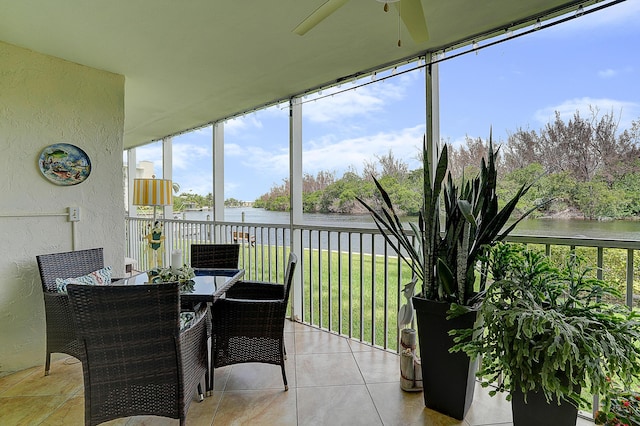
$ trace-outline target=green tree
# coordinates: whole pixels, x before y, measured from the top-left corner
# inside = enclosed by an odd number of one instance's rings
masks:
[[[614,218],[620,218],[625,215],[626,207],[629,203],[624,191],[620,190],[611,190],[608,185],[604,180],[594,179],[588,182],[578,182],[575,199],[579,209],[587,219]]]

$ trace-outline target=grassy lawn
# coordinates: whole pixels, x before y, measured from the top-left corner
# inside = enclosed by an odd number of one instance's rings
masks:
[[[299,257],[298,267],[303,271],[302,309],[301,320],[359,340],[395,350],[397,346],[398,335],[397,320],[398,302],[404,303],[404,298],[400,292],[404,283],[409,282],[411,276],[410,271],[405,265],[400,266],[397,257],[389,257],[386,264],[383,256],[376,256],[373,263],[371,255],[363,255],[332,251],[305,250],[303,255]],[[240,254],[240,262],[246,271],[245,279],[254,279],[278,282],[284,282],[284,263],[289,250],[281,247],[269,249],[261,246],[251,247],[245,244]],[[399,270],[403,276],[399,280]],[[388,331],[385,336],[385,325]]]
[[[398,330],[397,321],[398,303],[406,303],[400,292],[404,283],[409,282],[411,277],[410,271],[405,265],[400,266],[397,258],[391,256],[386,263],[383,256],[375,256],[375,262],[370,255],[364,255],[313,250],[305,250],[303,261],[305,268],[303,299],[303,320],[363,341],[392,349],[397,349]],[[385,337],[385,326],[388,330]]]

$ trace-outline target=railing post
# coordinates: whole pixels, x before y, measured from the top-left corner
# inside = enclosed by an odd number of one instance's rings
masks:
[[[633,289],[634,267],[634,249],[627,249],[627,260],[626,283],[627,287],[626,288],[626,303],[629,307],[633,308]]]

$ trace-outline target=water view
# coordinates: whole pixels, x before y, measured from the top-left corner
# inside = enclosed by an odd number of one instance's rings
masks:
[[[517,235],[574,237],[583,238],[633,240],[640,240],[640,222],[615,220],[609,221],[593,221],[574,219],[527,219],[518,225],[512,234]],[[289,213],[269,211],[263,209],[249,208],[225,208],[225,221],[238,222],[276,224],[286,224],[289,220]],[[305,224],[316,226],[320,225],[359,228],[376,228],[369,215],[320,214],[304,214]],[[180,219],[193,220],[212,220],[212,211],[188,211],[177,215]]]

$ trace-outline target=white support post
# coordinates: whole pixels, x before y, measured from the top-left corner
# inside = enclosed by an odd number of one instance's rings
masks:
[[[133,205],[133,192],[134,180],[137,176],[137,162],[136,149],[132,148],[127,150],[127,201],[126,199],[127,206],[127,210],[130,217],[137,217],[137,207]]]
[[[303,223],[302,182],[303,171],[302,168],[302,104],[300,98],[292,98],[290,101],[289,114],[290,112],[290,153],[289,157],[290,163],[289,179],[290,187],[290,208],[291,250],[298,255],[298,265],[295,271],[292,290],[293,310],[293,319],[298,319],[302,311],[302,306],[303,302],[302,297],[302,264],[304,261],[301,230],[294,227]]]
[[[163,168],[163,174],[162,178],[165,179],[172,180],[172,137],[167,137],[162,140]],[[172,250],[174,246],[173,241],[173,234],[169,226],[165,225],[163,233],[165,237],[164,248],[163,265],[169,265]],[[163,219],[173,219],[173,205],[163,206]],[[170,191],[174,191],[172,187]]]
[[[425,79],[426,105],[426,128],[427,158],[422,159],[425,164],[429,164],[432,182],[435,177],[435,166],[440,150],[439,117],[439,68],[438,64],[430,64],[434,58],[434,54],[432,53],[425,57],[427,63],[425,70],[426,74]]]
[[[219,122],[214,124],[213,123],[212,135],[213,169],[213,201],[214,205],[213,210],[213,217],[214,223],[218,221],[224,221],[224,134],[224,122]],[[214,237],[215,241],[221,241],[222,236],[214,233]]]
[[[162,140],[163,162],[163,174],[162,178],[165,179],[172,180],[172,138],[168,137]],[[173,218],[173,205],[164,206],[163,211],[163,216],[165,219],[169,219]]]

